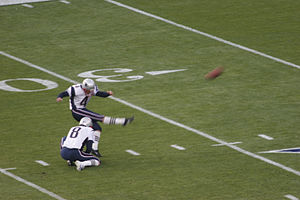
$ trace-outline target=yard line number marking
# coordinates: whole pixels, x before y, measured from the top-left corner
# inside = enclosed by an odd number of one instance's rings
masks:
[[[40,191],[41,192],[46,194],[58,200],[67,200],[50,191],[48,191],[48,190],[37,185],[22,178],[13,174],[14,173],[7,172],[7,169],[1,169],[0,167],[0,171],[1,173],[6,175],[14,179],[27,185]]]
[[[179,69],[177,70],[168,70],[156,71],[144,72],[147,74],[155,76],[158,75],[170,73],[182,71],[185,71],[187,69]]]
[[[208,134],[180,123],[162,116],[147,110],[135,105],[121,99],[111,96],[107,97],[110,98],[116,101],[135,109],[166,122],[171,124],[182,128],[188,131],[193,132],[217,143],[223,144],[228,147],[237,151],[244,154],[270,164],[274,166],[278,167],[284,170],[292,173],[298,176],[300,176],[300,171],[291,168],[277,162],[271,160],[264,157],[248,151],[228,143],[222,140],[212,136]],[[66,77],[53,72],[31,63],[6,53],[0,51],[0,55],[1,54],[26,65],[40,70],[52,75],[56,77],[67,81],[74,84],[78,84],[79,82],[70,79]]]
[[[77,75],[80,77],[85,78],[94,78],[96,81],[101,82],[126,82],[131,81],[140,80],[144,78],[144,76],[140,75],[136,75],[126,76],[126,78],[123,77],[125,73],[131,72],[134,70],[127,68],[110,68],[106,69],[100,69],[83,72]],[[184,71],[187,69],[180,69],[176,70],[165,70],[157,71],[145,72],[145,73],[153,76],[171,73],[182,71]],[[101,71],[111,71],[117,74],[112,75],[104,75],[106,76],[100,75],[96,75],[93,73]],[[119,78],[122,77],[122,79]],[[119,79],[114,79],[117,78]]]
[[[0,82],[0,89],[8,91],[19,92],[35,92],[47,90],[53,89],[59,86],[58,85],[58,84],[52,81],[39,79],[35,78],[18,78],[14,79],[9,79],[1,81]],[[24,90],[13,87],[8,85],[6,82],[13,81],[17,81],[15,80],[32,81],[38,83],[44,86],[46,86],[47,87],[43,89],[29,90]]]
[[[296,154],[300,154],[300,147],[296,147],[294,148],[282,149],[274,150],[259,152],[260,153],[287,153]]]
[[[112,0],[105,0],[106,2],[111,3],[120,7],[122,7],[130,10],[143,15],[156,19],[175,26],[184,29],[201,35],[212,39],[226,44],[235,47],[252,53],[275,61],[286,65],[300,69],[300,66],[295,64],[266,54],[247,47],[231,42],[215,36],[192,28],[172,21],[158,16],[132,7]]]

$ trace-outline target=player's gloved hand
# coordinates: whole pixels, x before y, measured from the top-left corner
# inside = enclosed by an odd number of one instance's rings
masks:
[[[59,102],[63,100],[62,98],[58,97],[56,100],[56,102]]]
[[[107,91],[107,92],[111,97],[113,94],[113,92],[111,91]]]

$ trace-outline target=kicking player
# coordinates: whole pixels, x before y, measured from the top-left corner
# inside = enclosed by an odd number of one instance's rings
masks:
[[[101,157],[101,154],[99,153],[98,146],[102,130],[101,126],[97,123],[98,121],[107,124],[119,124],[124,126],[132,122],[134,119],[133,117],[129,118],[116,118],[102,115],[91,111],[86,108],[87,104],[92,96],[105,97],[103,98],[113,95],[113,91],[108,91],[106,92],[98,90],[97,86],[92,79],[84,79],[82,84],[78,84],[70,86],[67,90],[60,93],[57,97],[56,101],[58,102],[62,101],[64,97],[69,97],[69,107],[75,120],[80,121],[84,117],[88,117],[92,119],[94,132],[94,142],[92,146],[92,153],[98,157]]]
[[[96,157],[91,154],[90,153],[92,149],[93,137],[94,137],[93,132],[95,131],[91,128],[93,125],[93,123],[91,119],[87,117],[83,117],[80,121],[78,126],[72,127],[69,131],[67,136],[62,138],[61,149],[60,153],[62,158],[68,161],[68,164],[71,163],[75,162],[78,171],[82,171],[85,167],[90,166],[99,166],[102,162]],[[84,153],[83,150],[84,146],[86,146],[86,150]]]

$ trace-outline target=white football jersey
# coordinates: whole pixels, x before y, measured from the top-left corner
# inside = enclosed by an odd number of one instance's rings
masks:
[[[81,149],[85,140],[93,140],[94,131],[92,128],[83,126],[75,126],[70,129],[65,141],[64,142],[62,146],[70,149]]]
[[[95,85],[94,89],[88,94],[85,94],[85,93],[82,87],[82,84],[76,84],[78,85],[73,85],[69,87],[66,91],[68,92],[70,98],[69,99],[69,104],[70,110],[75,109],[85,108],[91,97],[95,95],[98,91],[98,87]]]

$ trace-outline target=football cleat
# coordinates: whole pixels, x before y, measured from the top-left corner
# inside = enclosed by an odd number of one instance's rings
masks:
[[[69,166],[75,166],[74,162],[69,160],[67,160],[68,167]]]
[[[77,171],[82,171],[85,167],[81,162],[77,160],[76,162],[75,160],[75,163]]]
[[[130,123],[134,120],[134,116],[130,117],[132,118],[126,118],[124,123],[123,126],[125,126]]]
[[[98,157],[102,157],[102,156],[99,152],[98,150],[92,150],[92,154],[93,154]]]

